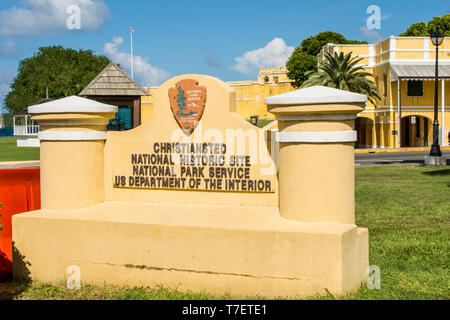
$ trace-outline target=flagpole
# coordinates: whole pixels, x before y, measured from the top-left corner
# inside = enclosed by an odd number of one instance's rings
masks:
[[[132,27],[130,27],[131,46],[131,76],[133,80],[134,78],[134,71],[133,54],[133,40],[132,42],[133,36]]]

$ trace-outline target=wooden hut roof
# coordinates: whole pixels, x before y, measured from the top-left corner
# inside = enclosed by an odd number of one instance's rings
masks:
[[[136,82],[132,79],[120,68],[115,63],[111,62],[78,94],[81,96],[143,96],[150,94]]]

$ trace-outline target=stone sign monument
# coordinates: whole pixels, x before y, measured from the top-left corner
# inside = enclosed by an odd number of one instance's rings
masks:
[[[367,277],[368,257],[368,230],[354,225],[354,177],[353,144],[356,139],[353,120],[365,106],[366,96],[323,87],[303,89],[266,99],[266,103],[279,121],[279,172],[268,151],[264,132],[241,118],[235,111],[235,91],[219,79],[202,75],[183,75],[172,78],[162,85],[154,97],[154,115],[138,128],[123,132],[106,132],[106,124],[113,116],[117,108],[75,96],[31,107],[29,111],[40,124],[42,209],[13,216],[14,276],[55,283],[68,278],[74,265],[79,268],[81,283],[132,285],[164,285],[180,289],[203,290],[218,294],[281,296],[304,296],[324,293],[325,289],[338,294],[356,290]]]

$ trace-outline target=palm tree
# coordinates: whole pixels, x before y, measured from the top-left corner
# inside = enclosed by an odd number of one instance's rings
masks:
[[[345,55],[341,52],[338,56],[337,52],[333,54],[326,53],[325,60],[319,61],[318,71],[310,71],[306,74],[309,78],[303,83],[301,87],[308,87],[320,85],[363,94],[367,96],[369,101],[376,105],[376,100],[380,100],[379,91],[375,83],[369,78],[374,78],[374,75],[364,71],[364,68],[360,66],[356,66],[363,58],[351,58],[351,52]]]

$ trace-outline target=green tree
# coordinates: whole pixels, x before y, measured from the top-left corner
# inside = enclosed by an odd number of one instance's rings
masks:
[[[320,85],[358,93],[365,94],[372,103],[376,105],[376,100],[380,99],[379,91],[374,81],[370,79],[375,77],[370,73],[366,72],[362,66],[356,66],[363,58],[352,58],[352,52],[345,54],[341,52],[338,56],[337,52],[333,54],[325,53],[325,59],[320,61],[319,64],[318,71],[310,71],[307,73],[308,79],[302,85],[302,87],[308,87]]]
[[[428,29],[429,33],[427,36],[431,34],[432,31],[436,30],[436,27],[438,27],[440,31],[445,35],[443,36],[449,36],[450,38],[450,14],[446,14],[446,15],[434,17],[428,23]]]
[[[429,35],[428,28],[427,24],[424,22],[419,22],[411,25],[406,31],[406,32],[400,34],[400,36],[427,36]]]
[[[289,60],[287,61],[286,66],[288,70],[288,77],[294,81],[293,86],[296,87],[300,87],[303,82],[308,78],[306,75],[307,72],[316,68],[317,66],[317,58],[314,56],[302,51],[302,47],[297,47],[294,51]]]
[[[342,34],[330,31],[326,31],[317,34],[317,35],[309,37],[303,40],[297,48],[296,48],[286,64],[288,71],[288,77],[292,80],[294,80],[293,87],[300,87],[303,82],[307,79],[306,73],[312,70],[317,70],[318,61],[317,56],[323,46],[329,43],[338,44],[366,44],[366,41],[348,40]]]
[[[415,23],[408,27],[406,31],[400,34],[400,36],[418,36],[427,37],[438,27],[441,32],[446,36],[450,36],[450,14],[445,14],[447,15],[433,17],[428,23],[422,22]]]
[[[96,55],[90,50],[76,50],[59,46],[50,46],[48,47],[41,47],[38,52],[31,57],[23,60],[19,63],[18,73],[11,86],[11,90],[5,97],[4,102],[7,109],[12,113],[16,113],[45,97],[47,86],[50,98],[56,99],[72,95],[76,95],[109,63],[109,59],[101,55]]]

